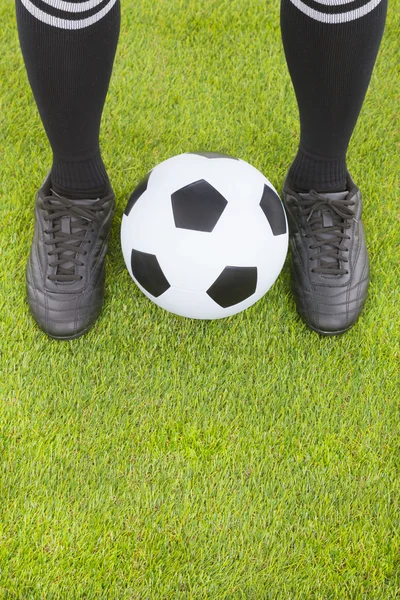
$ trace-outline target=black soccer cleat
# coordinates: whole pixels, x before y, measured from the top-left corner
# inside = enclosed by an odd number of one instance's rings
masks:
[[[50,337],[62,340],[74,339],[87,332],[94,323],[101,311],[104,298],[105,262],[107,243],[115,207],[115,196],[110,186],[107,195],[100,199],[73,200],[60,196],[51,190],[50,173],[37,194],[35,215],[36,219],[34,236],[27,267],[26,279],[28,304],[37,323]]]
[[[297,193],[288,178],[284,183],[283,198],[289,222],[291,257],[292,287],[298,311],[308,327],[322,335],[333,335],[343,333],[352,327],[358,319],[366,300],[369,282],[369,264],[365,236],[361,218],[362,204],[360,191],[348,174],[347,179],[347,191],[341,192],[318,193],[312,190],[307,193]]]

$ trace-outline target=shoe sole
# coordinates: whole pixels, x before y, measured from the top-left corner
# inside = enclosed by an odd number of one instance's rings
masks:
[[[352,328],[352,324],[350,327],[340,330],[334,331],[326,331],[317,329],[308,324],[306,324],[309,329],[321,335],[326,337],[343,334],[348,331]]]
[[[51,338],[60,341],[66,341],[76,339],[87,333],[93,326],[95,324],[93,324],[88,327],[80,332],[73,334],[75,335],[63,336],[56,336],[51,334],[47,332],[44,332]]]

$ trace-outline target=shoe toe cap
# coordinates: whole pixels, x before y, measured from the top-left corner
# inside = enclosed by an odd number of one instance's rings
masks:
[[[357,301],[353,302],[349,305],[323,304],[318,305],[314,302],[310,311],[310,305],[298,306],[300,314],[309,327],[322,335],[333,335],[343,333],[352,327],[356,322],[362,310],[365,300],[363,301]]]
[[[343,333],[352,327],[357,320],[358,314],[354,313],[355,314],[347,314],[349,313],[332,315],[327,314],[315,313],[312,316],[308,315],[307,322],[312,329],[322,335],[333,335]]]
[[[53,312],[48,312],[46,316],[31,309],[35,319],[40,328],[47,333],[50,337],[57,339],[74,339],[86,333],[92,326],[95,322],[101,310],[101,306],[95,311],[93,307],[78,314],[72,319],[64,319],[63,316],[58,314],[55,319]]]
[[[103,302],[101,297],[92,293],[87,296],[79,297],[67,297],[63,294],[44,294],[28,286],[28,303],[32,314],[39,327],[51,337],[57,339],[73,339],[78,337],[88,331],[95,322],[101,311]]]

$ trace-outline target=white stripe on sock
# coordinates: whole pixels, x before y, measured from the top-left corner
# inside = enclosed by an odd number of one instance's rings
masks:
[[[103,0],[89,0],[76,3],[67,2],[63,0],[42,0],[42,2],[56,9],[67,12],[74,13],[83,12],[94,8],[103,2]]]
[[[311,8],[300,0],[290,0],[300,11],[313,19],[324,23],[333,24],[348,22],[363,17],[375,8],[382,0],[369,0],[362,6],[356,9],[341,13],[333,14],[324,13]],[[337,6],[345,4],[349,4],[354,0],[315,0],[319,4],[329,6]]]
[[[84,19],[74,20],[56,17],[45,12],[37,7],[29,0],[20,0],[26,9],[36,18],[44,23],[61,29],[72,30],[81,29],[92,25],[102,19],[112,8],[116,4],[117,0],[109,0],[108,4],[96,13]],[[103,0],[89,0],[80,4],[65,2],[61,0],[41,0],[48,5],[66,12],[75,13],[94,8],[100,4]],[[82,4],[86,7],[81,9]]]

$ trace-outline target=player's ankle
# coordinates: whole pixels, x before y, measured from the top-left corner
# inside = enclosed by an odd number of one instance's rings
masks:
[[[99,153],[96,153],[93,157],[80,160],[67,160],[54,157],[51,173],[52,188],[57,194],[74,199],[103,197],[106,194],[109,186],[109,179],[103,162]]]
[[[336,158],[322,157],[311,153],[304,149],[300,148],[289,170],[289,176],[293,189],[299,192],[307,192],[312,189],[318,192],[337,192],[346,190],[346,180],[347,168],[345,158]]]

